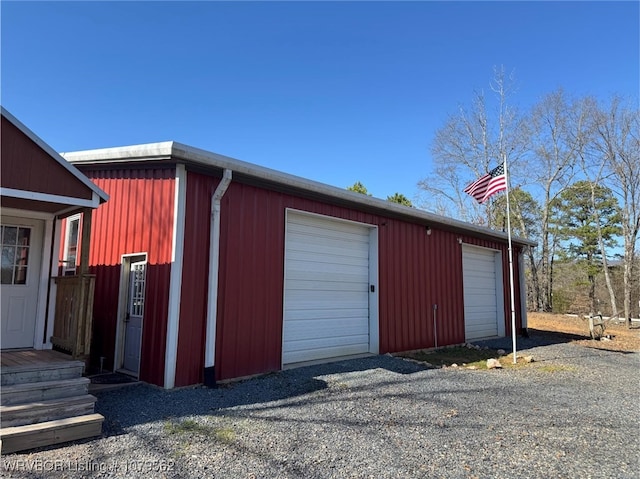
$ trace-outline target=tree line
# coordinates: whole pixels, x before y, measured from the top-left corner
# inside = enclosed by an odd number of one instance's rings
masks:
[[[393,194],[395,195],[387,196],[387,201],[397,203],[409,207],[413,207],[412,202],[403,194],[397,192]],[[357,181],[352,185],[347,187],[347,190],[366,195],[368,196],[372,196],[369,192],[365,185],[359,181]]]
[[[596,277],[604,276],[610,311],[613,316],[620,316],[618,294],[611,279],[612,259],[618,257],[615,267],[622,269],[624,318],[631,318],[633,308],[640,308],[634,288],[639,288],[638,243],[640,224],[640,112],[636,102],[616,96],[605,100],[591,96],[573,97],[561,89],[549,93],[522,112],[513,102],[515,78],[501,69],[495,69],[488,96],[482,91],[475,91],[470,106],[460,106],[436,132],[432,146],[432,172],[417,184],[424,194],[421,206],[432,211],[495,229],[505,229],[506,201],[505,195],[497,195],[484,204],[479,204],[463,192],[464,186],[486,173],[505,159],[509,170],[512,233],[537,241],[538,246],[527,250],[528,298],[530,308],[540,311],[554,311],[554,271],[557,264],[570,264],[581,272],[588,295],[588,312],[597,313],[599,308],[596,291]]]

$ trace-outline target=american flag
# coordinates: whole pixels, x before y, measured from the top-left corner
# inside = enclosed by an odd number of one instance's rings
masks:
[[[483,203],[494,194],[501,191],[506,190],[507,186],[506,177],[503,163],[467,186],[464,191],[475,198],[479,203]]]

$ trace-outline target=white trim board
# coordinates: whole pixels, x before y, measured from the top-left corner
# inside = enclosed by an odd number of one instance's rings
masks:
[[[170,277],[165,358],[164,388],[170,389],[174,387],[176,374],[180,308],[184,247],[187,179],[186,169],[183,164],[176,164],[174,207],[174,217],[172,247],[172,259]]]
[[[100,204],[99,197],[93,192],[91,200],[65,196],[31,191],[21,190],[10,188],[0,187],[0,195],[8,197],[51,203],[84,207],[97,208]]]

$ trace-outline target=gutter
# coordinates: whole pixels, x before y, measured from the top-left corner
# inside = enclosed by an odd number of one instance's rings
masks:
[[[232,179],[232,169],[225,169],[221,180],[213,194],[211,200],[210,246],[209,253],[209,280],[207,306],[206,335],[205,348],[204,379],[204,384],[208,387],[215,387],[216,383],[215,378],[216,329],[217,325],[217,307],[219,275],[220,231],[221,200],[225,193]]]

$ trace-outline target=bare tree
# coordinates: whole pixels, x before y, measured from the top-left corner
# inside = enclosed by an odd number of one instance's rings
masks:
[[[444,126],[436,132],[433,144],[431,149],[434,167],[433,173],[419,182],[418,186],[428,194],[427,208],[478,224],[493,227],[492,218],[493,201],[480,205],[463,191],[464,187],[499,164],[506,154],[513,176],[525,151],[526,137],[523,133],[524,124],[516,109],[509,104],[509,98],[514,92],[514,76],[506,73],[504,67],[494,69],[494,77],[489,86],[496,104],[491,108],[483,90],[476,91],[470,108],[460,107],[458,113],[449,117]]]
[[[531,140],[532,155],[529,176],[532,181],[531,188],[540,190],[541,219],[540,230],[540,289],[542,296],[539,300],[539,309],[543,311],[552,311],[553,275],[553,260],[557,243],[552,233],[551,218],[553,203],[572,181],[576,172],[574,167],[580,158],[586,142],[585,137],[588,133],[588,117],[589,109],[586,102],[567,99],[564,91],[560,89],[546,96],[533,107],[531,118],[532,135]]]
[[[596,137],[594,143],[595,148],[601,153],[609,171],[609,186],[617,197],[621,206],[622,220],[622,234],[624,242],[624,261],[623,272],[624,294],[624,315],[630,325],[631,313],[631,295],[635,256],[640,226],[640,110],[626,106],[620,98],[614,97],[608,107],[601,107],[596,111],[595,120]]]

